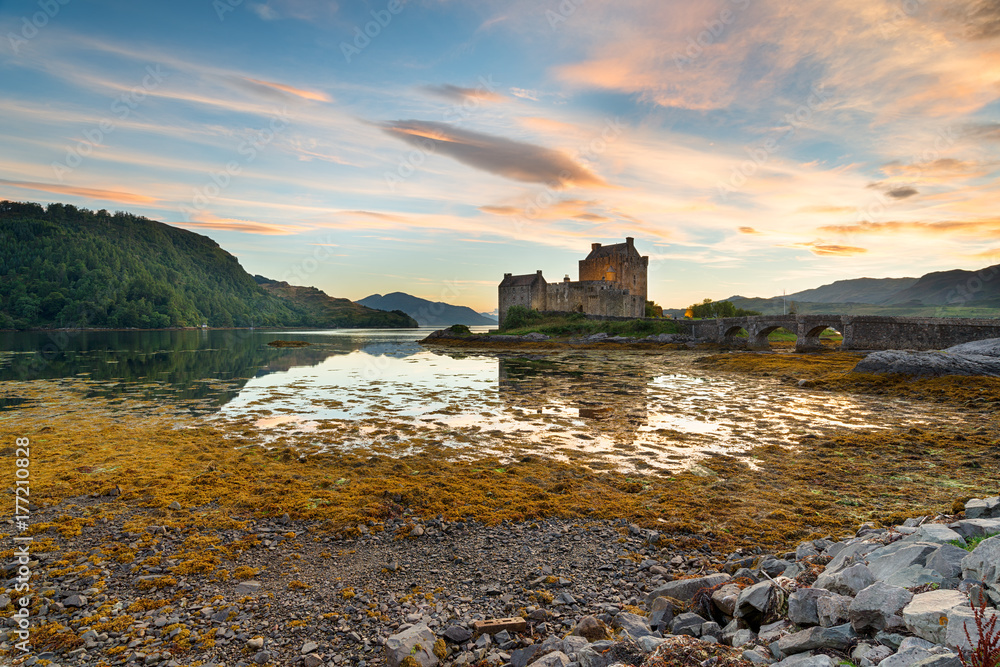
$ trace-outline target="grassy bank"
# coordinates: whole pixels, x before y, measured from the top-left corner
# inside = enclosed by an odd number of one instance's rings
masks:
[[[608,321],[587,319],[583,314],[550,314],[513,306],[506,315],[504,328],[499,332],[509,335],[524,335],[530,333],[540,333],[554,337],[580,336],[601,333],[612,335],[646,336],[663,334],[684,333],[685,327],[673,320],[667,319],[658,320],[642,319],[623,321]]]

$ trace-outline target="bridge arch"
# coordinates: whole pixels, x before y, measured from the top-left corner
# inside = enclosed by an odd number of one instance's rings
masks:
[[[759,326],[754,327],[750,337],[749,346],[753,349],[765,350],[770,349],[770,343],[768,339],[770,334],[780,329],[783,329],[794,335],[796,332],[789,328],[789,324],[784,322],[763,322]]]
[[[820,337],[828,328],[837,331],[841,331],[843,327],[842,322],[840,318],[831,318],[827,320],[814,320],[806,322],[802,322],[799,328],[796,344],[795,351],[811,351],[823,349],[823,347]]]
[[[746,339],[739,335],[741,332],[749,337],[749,332],[741,325],[737,324],[725,328],[723,335],[723,343],[729,346],[742,346],[746,344]]]

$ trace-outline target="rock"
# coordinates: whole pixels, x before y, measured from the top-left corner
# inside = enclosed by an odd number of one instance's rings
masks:
[[[937,544],[924,543],[912,544],[901,541],[870,553],[868,560],[868,567],[875,580],[883,581],[898,571],[916,564],[922,567],[926,563],[928,556],[937,549]]]
[[[577,659],[581,667],[608,667],[616,662],[613,657],[601,650],[593,646],[588,646],[578,652]]]
[[[666,639],[653,636],[652,635],[639,638],[637,642],[644,652],[648,654],[653,652],[661,645],[667,641]]]
[[[735,612],[735,617],[743,619],[753,630],[775,618],[784,601],[784,593],[770,581],[765,581],[746,588],[742,591],[737,601]]]
[[[944,544],[929,555],[926,562],[926,566],[938,573],[945,579],[959,579],[962,575],[962,569],[961,564],[963,559],[969,555],[969,552],[959,547],[949,544]]]
[[[651,635],[652,631],[646,618],[632,613],[622,612],[615,616],[612,624],[612,628],[621,629],[629,635],[634,638]]]
[[[712,593],[712,601],[716,608],[726,616],[733,617],[737,601],[741,590],[739,586],[734,584],[727,584]]]
[[[697,637],[701,636],[701,626],[705,623],[705,619],[696,614],[688,612],[689,613],[683,613],[675,617],[671,625],[671,634],[676,635],[685,635],[693,637]]]
[[[251,580],[240,582],[236,587],[236,593],[243,595],[252,595],[257,593],[260,591],[262,584],[258,581]]]
[[[588,642],[585,638],[572,635],[564,637],[561,643],[561,650],[571,658],[584,647],[587,646]]]
[[[951,649],[964,651],[968,654],[972,652],[979,640],[979,636],[974,619],[974,610],[970,607],[956,607],[947,614],[947,627],[945,633],[944,644]],[[987,608],[984,614],[984,621],[987,628],[994,618],[996,618],[996,628],[1000,632],[1000,615],[995,609]]]
[[[591,615],[582,617],[572,631],[572,635],[584,637],[590,642],[598,641],[611,638],[611,634],[606,625],[602,621]]]
[[[800,588],[789,595],[788,602],[788,618],[797,625],[804,626],[819,625],[819,617],[817,611],[817,601],[823,597],[834,595],[831,591],[818,588]]]
[[[968,600],[963,594],[953,590],[937,590],[915,595],[902,611],[902,616],[907,628],[915,635],[928,641],[938,644],[944,644],[947,625],[947,615],[955,608],[968,606]]]
[[[247,640],[246,644],[246,648],[253,651],[258,651],[263,648],[264,644],[264,637],[258,636]]]
[[[460,625],[452,624],[446,628],[443,634],[449,640],[456,643],[463,643],[471,639],[472,633],[466,628]]]
[[[886,350],[872,353],[860,361],[851,372],[856,373],[889,374],[899,374],[920,377],[936,377],[948,375],[971,376],[1000,376],[1000,358],[978,354],[955,354],[944,351],[914,351]]]
[[[318,649],[318,645],[316,642],[308,641],[303,644],[300,650],[300,655],[305,655],[313,652]]]
[[[767,656],[756,650],[748,650],[743,651],[741,657],[754,665],[767,665],[773,663],[773,658]]]
[[[984,499],[971,499],[966,502],[964,511],[967,519],[976,519],[984,517],[988,511],[986,500]]]
[[[867,566],[862,563],[856,563],[824,579],[821,575],[814,584],[814,588],[823,588],[842,595],[853,596],[877,581]]]
[[[772,643],[782,636],[789,633],[793,628],[792,624],[788,621],[783,619],[776,622],[761,626],[759,633],[759,641],[765,644]]]
[[[730,645],[736,648],[746,645],[756,640],[757,636],[752,630],[746,629],[741,629],[736,631],[731,640]]]
[[[963,578],[968,579],[974,579],[982,582],[991,589],[988,593],[995,603],[1000,602],[1000,535],[984,540],[978,544],[974,550],[965,557],[962,562]]]
[[[895,652],[890,647],[878,644],[872,644],[862,643],[850,653],[852,658],[860,667],[873,667]]]
[[[968,342],[949,347],[943,351],[953,354],[974,354],[995,357],[1000,357],[1000,338],[993,338]]]
[[[319,667],[324,664],[323,659],[314,654],[309,654],[302,657],[302,663],[303,667]]]
[[[398,667],[406,657],[411,657],[422,667],[432,667],[440,662],[433,652],[433,648],[436,638],[434,634],[425,623],[418,623],[405,630],[387,638],[384,645],[386,659],[389,667]]]
[[[957,542],[961,545],[965,544],[964,538],[955,531],[942,524],[924,524],[918,528],[916,532],[904,538],[903,542],[909,543],[916,542],[930,542],[940,544],[944,544],[953,542]]]
[[[816,604],[819,621],[819,625],[825,628],[828,628],[841,625],[849,622],[849,610],[854,598],[835,594],[828,596],[819,598]]]
[[[84,607],[88,601],[86,596],[82,595],[73,595],[66,598],[63,602],[64,606],[74,608]]]
[[[511,653],[511,667],[526,667],[540,648],[536,643],[520,649],[516,650]]]
[[[704,588],[711,588],[731,579],[730,574],[718,573],[699,578],[671,581],[659,587],[647,595],[646,599],[647,605],[660,596],[664,596],[687,602],[700,590]]]
[[[815,655],[803,654],[789,657],[774,664],[774,667],[830,667],[836,664],[830,656],[822,655]]]
[[[948,527],[961,535],[964,539],[968,540],[972,538],[991,536],[1000,533],[1000,518],[978,518],[962,520],[948,525]]]
[[[914,663],[914,667],[962,667],[962,663],[958,655],[951,653],[946,653],[929,657]]]
[[[182,509],[182,506],[176,501],[174,501],[168,505],[168,509],[175,511],[178,511]]]
[[[791,655],[819,649],[831,649],[839,651],[845,651],[857,636],[850,624],[844,624],[839,626],[827,628],[815,627],[800,631],[780,638],[777,643],[780,650],[784,655]]]
[[[568,656],[560,651],[555,651],[557,652],[550,653],[528,664],[538,667],[566,667],[571,662]]]
[[[903,609],[913,599],[913,594],[907,590],[880,582],[874,584],[864,589],[854,598],[849,607],[848,616],[852,626],[857,633],[873,632],[886,629],[890,624],[890,618],[894,616],[900,616]]]

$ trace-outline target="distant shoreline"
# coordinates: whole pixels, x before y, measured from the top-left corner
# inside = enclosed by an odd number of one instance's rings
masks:
[[[348,330],[366,330],[370,329],[407,331],[432,328],[431,326],[421,327],[342,327],[323,328],[267,326],[269,327],[178,327],[154,328],[113,328],[91,327],[12,329],[0,329],[0,333],[34,333],[57,332],[136,332],[159,331],[235,331],[239,330],[286,331],[325,331]]]

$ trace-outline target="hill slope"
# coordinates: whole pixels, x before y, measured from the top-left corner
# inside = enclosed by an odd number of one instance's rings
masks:
[[[468,307],[451,305],[441,302],[434,302],[400,292],[396,292],[384,295],[374,294],[358,301],[362,305],[383,310],[399,310],[409,315],[417,320],[421,326],[449,326],[453,324],[463,324],[472,326],[481,325],[497,325],[497,320],[486,317]]]
[[[309,327],[376,326],[321,318],[296,303],[263,290],[233,256],[208,237],[123,212],[91,211],[55,203],[43,208],[36,204],[4,201],[0,203],[0,328],[33,328],[83,326],[153,328],[176,326],[296,326]],[[382,326],[412,326],[408,317],[370,311],[373,321],[383,321]]]
[[[820,303],[857,303],[878,304],[884,302],[897,292],[908,288],[919,282],[917,278],[880,279],[866,278],[842,280],[817,288],[801,291],[785,297],[797,301]]]
[[[385,312],[353,302],[348,299],[331,297],[324,292],[314,287],[293,286],[286,282],[273,281],[259,275],[254,277],[257,283],[267,292],[291,303],[293,307],[311,321],[335,321],[344,327],[379,327],[383,326],[417,328],[418,322],[400,310]]]

